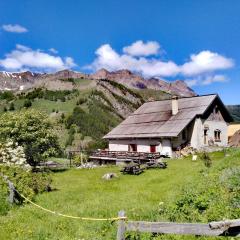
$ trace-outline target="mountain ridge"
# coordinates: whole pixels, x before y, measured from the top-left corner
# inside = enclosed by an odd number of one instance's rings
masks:
[[[189,97],[197,95],[191,88],[189,88],[185,82],[181,80],[177,80],[172,82],[168,82],[164,80],[155,78],[150,78],[148,79],[134,73],[126,69],[115,71],[110,72],[105,69],[101,69],[94,73],[88,74],[74,71],[66,69],[52,73],[36,73],[28,71],[24,72],[18,72],[12,73],[4,71],[0,72],[0,90],[3,91],[9,90],[16,91],[22,91],[31,89],[39,87],[44,87],[51,90],[70,90],[74,89],[74,85],[71,79],[84,79],[96,81],[103,79],[111,80],[124,85],[130,88],[135,89],[147,89],[160,90],[168,93],[172,95],[187,96]]]

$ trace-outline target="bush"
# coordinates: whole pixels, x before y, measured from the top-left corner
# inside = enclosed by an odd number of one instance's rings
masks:
[[[28,108],[32,106],[32,104],[31,100],[27,99],[23,102],[25,103],[22,105],[26,108]]]
[[[26,111],[21,111],[17,113],[5,113],[0,116],[0,126],[1,130],[0,141],[5,142],[9,139],[23,147],[24,151],[27,161],[30,165],[34,166],[40,161],[48,157],[53,156],[60,154],[60,148],[57,137],[53,131],[50,123],[47,116],[35,110],[28,110]]]
[[[13,92],[9,91],[4,91],[6,92],[0,92],[0,99],[4,99],[8,101],[10,101],[14,99],[14,95]]]
[[[50,177],[47,173],[39,172],[26,171],[22,168],[17,166],[12,166],[0,165],[0,170],[3,175],[8,177],[8,178],[14,185],[17,190],[22,194],[28,198],[33,199],[33,198],[36,194],[41,193],[45,191],[50,191],[51,189],[50,185],[52,181]],[[7,189],[6,184],[5,185],[5,189]]]
[[[87,103],[87,99],[85,98],[79,98],[77,102],[76,101],[76,105],[81,105],[85,103],[86,101]]]
[[[88,156],[85,154],[83,153],[79,155],[75,155],[73,159],[73,163],[75,166],[79,166],[83,163],[86,163],[88,160]]]
[[[5,215],[6,215],[10,208],[10,205],[7,200],[8,200],[8,190],[6,184],[0,176],[0,216]]]
[[[14,103],[12,101],[10,104],[9,111],[14,111],[15,109]]]
[[[204,153],[200,154],[200,158],[204,163],[204,165],[208,168],[210,168],[212,165],[212,160],[207,152],[202,152]]]

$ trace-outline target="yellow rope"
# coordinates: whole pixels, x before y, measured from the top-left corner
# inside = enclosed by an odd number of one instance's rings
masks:
[[[68,218],[84,220],[93,221],[110,221],[125,220],[128,218],[126,217],[120,217],[104,218],[99,218],[83,217],[73,216],[60,213],[50,210],[39,205],[33,202],[29,199],[23,195],[21,194],[16,190],[15,190],[18,194],[28,202],[35,206],[36,207],[41,209],[47,212],[64,217]]]

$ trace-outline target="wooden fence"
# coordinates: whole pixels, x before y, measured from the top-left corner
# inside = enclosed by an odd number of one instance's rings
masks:
[[[184,235],[207,236],[229,236],[240,237],[240,219],[215,222],[207,223],[209,224],[193,223],[184,223],[162,222],[157,222],[135,221],[128,221],[124,213],[124,211],[120,211],[118,215],[122,219],[118,221],[117,240],[125,240],[125,234],[127,231],[143,232],[162,234],[173,234]]]

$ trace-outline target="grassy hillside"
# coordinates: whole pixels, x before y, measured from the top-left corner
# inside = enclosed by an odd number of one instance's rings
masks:
[[[239,160],[240,154],[239,150],[231,150],[226,158],[222,152],[210,154],[213,161],[212,168],[206,168],[201,160],[193,161],[188,158],[177,160],[168,160],[168,169],[154,170],[148,170],[138,176],[122,175],[119,168],[115,166],[87,170],[74,169],[52,174],[55,191],[38,195],[36,199],[37,204],[61,213],[77,216],[105,218],[117,216],[119,210],[124,209],[129,219],[134,220],[165,221],[204,222],[239,217],[239,170],[240,164]],[[7,216],[0,217],[0,231],[1,239],[52,239],[66,239],[107,240],[116,239],[116,223],[83,221],[65,218],[45,212],[29,204],[25,204],[25,206],[12,209]],[[132,233],[127,239],[143,239],[147,240],[172,239],[196,239],[201,240],[207,238],[189,236],[185,237],[160,235],[154,237],[147,234],[141,234],[140,237]],[[108,172],[116,172],[119,177],[110,181],[103,180],[102,175]]]
[[[232,116],[235,122],[240,122],[240,105],[228,105],[227,108]]]
[[[135,91],[115,82],[107,80],[102,80],[98,81],[82,79],[68,79],[64,81],[71,81],[75,88],[71,90],[61,90],[55,91],[42,88],[36,88],[24,93],[14,94],[10,92],[6,92],[0,93],[0,112],[11,111],[18,111],[22,109],[31,108],[39,110],[48,114],[52,120],[54,128],[59,137],[62,148],[69,147],[77,148],[82,147],[84,148],[89,147],[91,148],[104,147],[105,143],[100,139],[104,135],[143,103],[150,98],[156,99],[169,97],[169,95],[160,91],[151,90]]]

